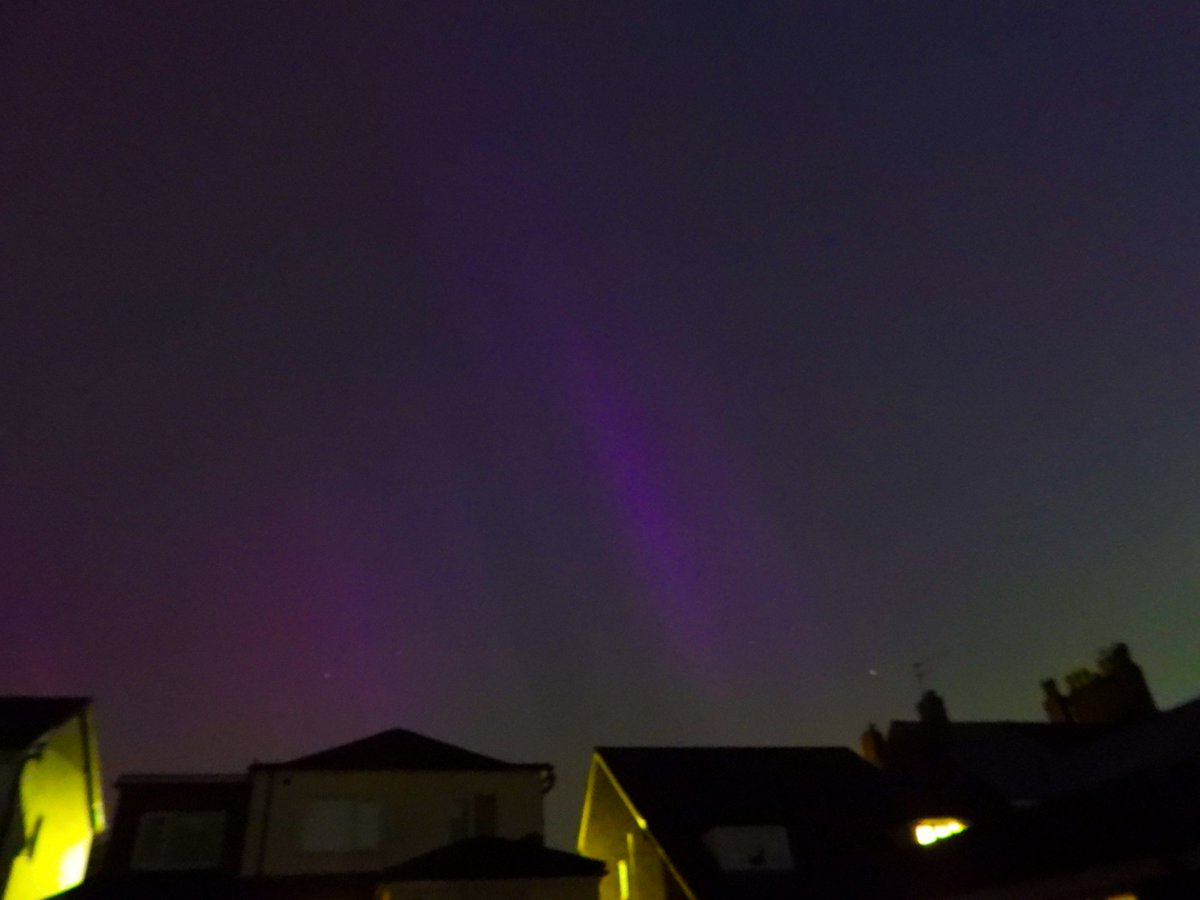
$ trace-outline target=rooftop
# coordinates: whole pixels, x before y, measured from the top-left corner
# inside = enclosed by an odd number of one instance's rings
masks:
[[[91,701],[88,697],[74,697],[3,696],[0,700],[0,749],[19,750],[28,748],[44,735],[87,708]]]
[[[422,735],[406,729],[396,728],[282,763],[255,765],[262,767],[318,770],[494,771],[526,769],[542,771],[553,769],[549,763],[509,763]]]
[[[717,898],[776,898],[853,893],[862,896],[887,897],[893,864],[901,864],[911,848],[902,836],[909,822],[922,813],[889,776],[844,747],[745,747],[607,748],[595,752],[682,878],[698,893]],[[751,870],[722,867],[712,845],[753,832],[775,840],[781,834],[787,848],[779,847],[780,865]]]
[[[815,805],[830,804],[834,815],[837,809],[864,803],[874,809],[888,792],[891,779],[845,747],[601,747],[596,752],[651,825],[665,821],[685,823],[700,829],[715,825],[784,823],[794,818],[799,810],[811,810]]]
[[[132,785],[145,785],[150,784],[161,785],[232,784],[245,783],[249,777],[244,773],[131,773],[119,776],[116,782],[117,787]]]
[[[563,851],[547,848],[536,842],[525,840],[511,840],[495,837],[476,837],[460,841],[419,856],[384,871],[380,876],[383,881],[448,881],[568,877],[600,877],[606,872],[602,861]]]

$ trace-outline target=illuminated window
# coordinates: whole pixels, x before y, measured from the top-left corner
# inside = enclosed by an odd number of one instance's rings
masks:
[[[305,852],[358,852],[376,850],[380,843],[380,808],[378,803],[367,801],[343,799],[323,799],[310,802],[306,808],[301,831],[301,846]]]
[[[220,863],[225,824],[225,813],[221,811],[159,811],[142,814],[138,822],[130,868],[138,870],[182,870],[216,868]]]
[[[968,827],[967,823],[955,818],[945,817],[941,818],[931,818],[919,820],[913,824],[912,829],[913,837],[917,844],[927,846],[960,833]]]

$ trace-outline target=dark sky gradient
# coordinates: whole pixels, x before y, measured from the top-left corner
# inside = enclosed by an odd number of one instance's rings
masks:
[[[867,723],[912,714],[914,660],[927,660],[954,717],[1037,717],[1039,679],[1090,662],[1097,647],[1126,639],[1165,706],[1200,691],[1200,11],[1196,2],[708,3],[111,3],[17,0],[0,5],[0,618],[2,690],[97,695],[108,771],[238,767],[402,725],[507,758],[552,760],[564,776],[551,808],[555,842],[569,842],[590,746],[603,742],[849,743]]]

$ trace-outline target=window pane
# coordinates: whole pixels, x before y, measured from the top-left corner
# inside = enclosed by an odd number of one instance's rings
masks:
[[[302,826],[301,844],[304,851],[311,852],[345,852],[352,848],[352,838],[354,811],[350,801],[342,800],[319,800],[308,803]]]
[[[166,835],[166,813],[146,813],[141,816],[138,823],[131,865],[135,869],[148,869],[159,868],[164,855]]]
[[[380,805],[374,802],[360,801],[356,805],[355,835],[355,849],[364,850],[373,850],[378,849],[380,842]]]
[[[761,870],[766,871],[781,871],[791,869],[793,865],[788,831],[785,827],[774,825],[756,826],[719,826],[711,829],[704,834],[702,840],[722,870],[729,872]]]
[[[476,794],[474,800],[475,834],[479,836],[495,836],[497,831],[497,796],[493,794]]]
[[[139,821],[131,867],[140,870],[180,870],[214,868],[219,866],[224,834],[225,815],[223,811],[164,811],[143,814]]]
[[[450,841],[453,842],[462,840],[470,836],[470,826],[471,804],[464,799],[455,803],[452,809],[450,823]]]
[[[165,868],[184,869],[215,867],[219,865],[224,831],[225,814],[219,811],[204,811],[188,813],[173,814],[167,819],[166,840],[163,862]]]

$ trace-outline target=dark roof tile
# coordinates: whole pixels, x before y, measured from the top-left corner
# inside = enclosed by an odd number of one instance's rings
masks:
[[[381,878],[386,881],[457,881],[499,879],[573,877],[601,877],[606,871],[602,861],[563,851],[551,849],[529,840],[511,840],[495,837],[477,837],[460,841],[406,861],[383,872]]]
[[[889,777],[845,747],[683,747],[671,748],[601,747],[596,751],[643,815],[651,823],[670,820],[704,828],[715,825],[787,823],[820,807],[822,817],[846,817],[858,824],[867,810],[877,813],[895,797]]]
[[[518,764],[506,762],[471,751],[404,729],[396,728],[282,763],[271,764],[267,767],[301,769],[336,770],[486,771],[526,769],[544,770],[553,768],[547,763]]]
[[[648,829],[682,877],[696,892],[716,898],[777,898],[838,893],[877,897],[890,896],[885,889],[895,858],[908,850],[896,837],[919,812],[894,779],[844,747],[687,747],[683,748],[597,748],[597,755],[643,818]],[[722,871],[705,844],[705,834],[717,826],[776,826],[786,828],[795,867],[789,870],[756,872]]]
[[[44,735],[85,709],[91,702],[89,698],[72,697],[4,696],[0,700],[0,749],[15,750],[28,748]]]

